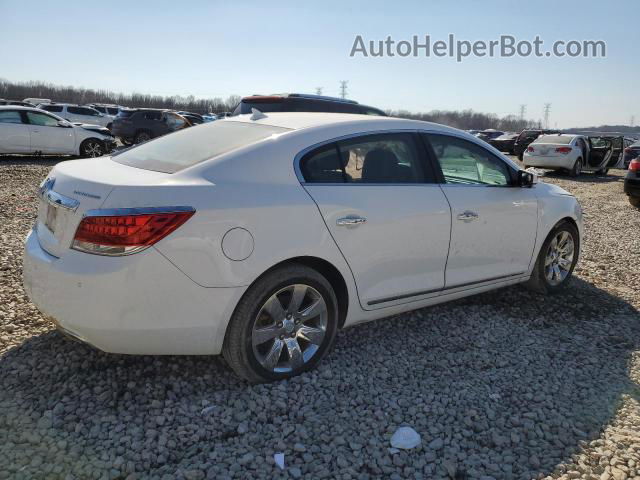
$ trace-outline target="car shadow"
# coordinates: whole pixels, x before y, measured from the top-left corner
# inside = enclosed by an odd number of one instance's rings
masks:
[[[107,472],[115,465],[125,475],[135,470],[172,475],[196,463],[220,476],[234,472],[232,465],[244,453],[253,453],[239,471],[266,473],[274,478],[285,474],[272,465],[274,452],[285,452],[287,466],[299,465],[304,473],[310,455],[334,477],[340,471],[379,477],[413,468],[431,478],[456,469],[456,477],[537,478],[554,473],[589,441],[598,438],[613,417],[625,393],[639,401],[638,386],[628,377],[629,361],[639,342],[638,312],[632,305],[580,279],[574,279],[568,292],[545,297],[515,286],[349,328],[339,334],[335,349],[318,368],[293,379],[272,384],[250,385],[236,378],[221,357],[137,356],[106,354],[50,331],[32,338],[0,355],[0,439],[0,458],[8,459],[7,444],[20,446],[27,471],[35,456],[83,479],[98,464]],[[422,435],[421,447],[389,454],[389,437],[402,424],[410,425]]]
[[[609,174],[605,175],[597,175],[593,173],[583,173],[577,177],[573,177],[566,173],[550,170],[549,171],[545,171],[541,178],[552,178],[566,180],[583,183],[624,183],[624,176],[626,172],[623,170],[614,170],[617,172],[621,172],[621,176],[613,175]]]

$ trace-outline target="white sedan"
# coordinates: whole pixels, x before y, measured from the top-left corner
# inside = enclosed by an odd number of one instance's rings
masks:
[[[41,201],[36,224],[26,240],[23,283],[31,299],[63,331],[104,351],[131,354],[222,354],[241,377],[258,382],[290,377],[314,366],[333,345],[337,329],[525,281],[538,291],[553,293],[565,287],[577,262],[583,228],[581,209],[575,198],[557,186],[541,183],[490,146],[465,132],[431,123],[383,117],[322,113],[261,113],[257,111],[173,133],[107,158],[58,163],[41,186]]]
[[[115,146],[115,140],[107,128],[96,125],[74,124],[51,113],[32,107],[10,106],[0,106],[0,154],[23,154],[70,155],[86,157],[99,157],[111,151]]]
[[[607,173],[609,169],[616,166],[619,158],[613,156],[613,144],[611,138],[568,134],[539,135],[539,137],[527,147],[523,156],[524,167],[537,167],[555,170],[567,171],[572,176],[577,177],[584,171],[594,172],[602,175]]]

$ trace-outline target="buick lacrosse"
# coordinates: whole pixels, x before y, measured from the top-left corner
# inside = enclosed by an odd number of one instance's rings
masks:
[[[130,354],[222,354],[240,377],[256,382],[287,378],[315,366],[331,348],[339,328],[522,282],[543,293],[557,292],[567,285],[578,258],[583,229],[581,208],[574,197],[558,187],[540,182],[489,145],[459,130],[425,122],[362,115],[322,113],[252,113],[179,131],[109,157],[61,162],[41,185],[37,222],[25,242],[24,283],[31,300],[67,334],[107,352]]]

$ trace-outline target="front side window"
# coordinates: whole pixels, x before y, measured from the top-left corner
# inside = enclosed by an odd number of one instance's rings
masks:
[[[27,111],[26,113],[29,123],[33,125],[42,126],[53,126],[58,127],[58,119],[52,116],[37,112]]]
[[[375,134],[338,142],[338,147],[344,168],[347,182],[360,183],[425,183],[425,176],[417,147],[412,134],[406,133],[394,133],[392,134]]]
[[[424,137],[431,146],[444,176],[445,184],[504,186],[511,184],[509,168],[504,162],[485,149],[469,141],[453,136],[433,134],[424,134]]]
[[[6,110],[2,110],[0,113],[0,123],[22,124],[22,119],[20,114],[18,111]]]

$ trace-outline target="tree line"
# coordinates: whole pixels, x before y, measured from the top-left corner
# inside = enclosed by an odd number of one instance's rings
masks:
[[[192,95],[188,96],[164,96],[139,93],[125,94],[99,89],[91,89],[56,85],[39,81],[16,82],[0,79],[0,98],[18,100],[29,98],[46,98],[56,102],[81,104],[96,103],[116,104],[127,107],[160,108],[189,111],[201,114],[211,112],[216,113],[232,111],[242,98],[236,94],[225,98],[196,98]],[[404,110],[390,111],[385,112],[391,116],[435,122],[461,129],[476,129],[481,130],[491,128],[506,131],[520,131],[526,127],[540,126],[534,122],[511,115],[500,117],[494,114],[477,112],[470,110],[450,111],[438,110],[422,113],[415,113]]]
[[[192,95],[184,97],[179,95],[169,96],[152,95],[140,93],[125,94],[117,93],[107,90],[81,88],[69,86],[62,86],[38,81],[20,82],[11,82],[0,78],[0,98],[15,100],[22,100],[26,98],[46,98],[56,102],[80,104],[97,103],[114,104],[128,107],[151,108],[162,108],[189,111],[202,114],[210,112],[217,113],[231,111],[240,101],[241,97],[232,95],[225,99],[216,97],[208,99],[197,99]]]

